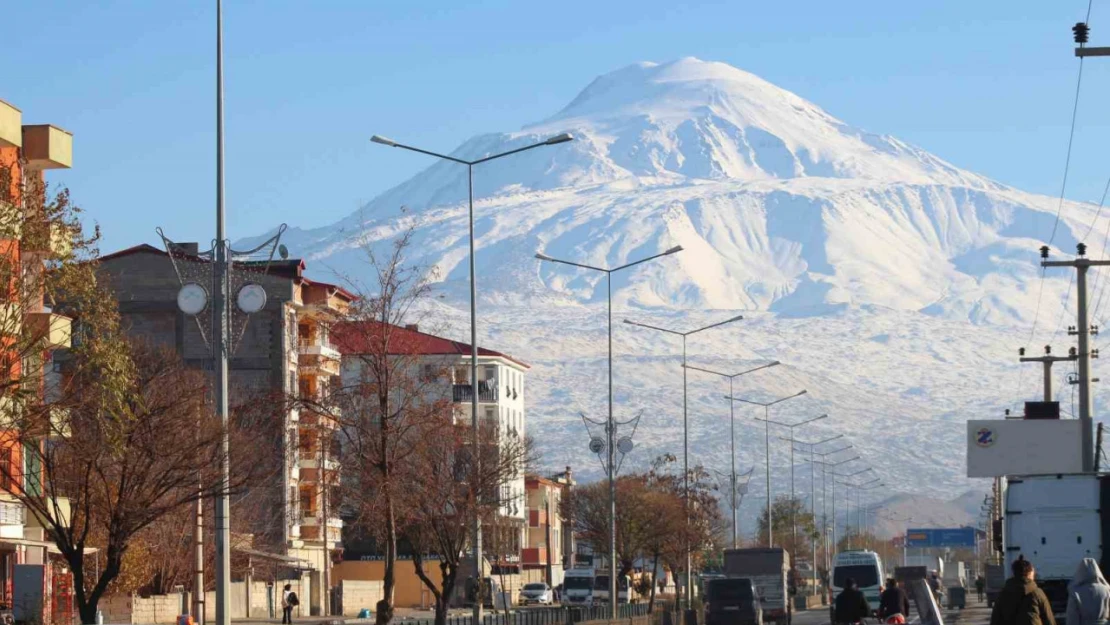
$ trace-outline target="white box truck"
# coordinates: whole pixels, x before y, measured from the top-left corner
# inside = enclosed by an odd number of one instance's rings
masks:
[[[1104,529],[1110,516],[1110,474],[1062,474],[1052,475],[1009,477],[1004,481],[1003,542],[1005,557],[1005,572],[1008,577],[1011,564],[1022,555],[1035,566],[1037,581],[1051,601],[1055,613],[1062,614],[1066,611],[1067,585],[1083,558],[1094,558],[1103,570],[1108,570],[1102,547]]]

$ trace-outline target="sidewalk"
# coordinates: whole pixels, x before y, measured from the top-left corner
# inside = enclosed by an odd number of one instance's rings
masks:
[[[944,610],[944,625],[985,625],[989,623],[991,612],[985,601],[981,603],[976,600],[973,593],[968,598],[967,608],[960,610]]]

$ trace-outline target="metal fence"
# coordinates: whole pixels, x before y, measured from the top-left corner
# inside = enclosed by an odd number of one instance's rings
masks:
[[[575,606],[557,607],[516,610],[508,614],[488,612],[483,615],[482,625],[574,625],[585,622],[610,619],[610,606],[579,607]],[[648,603],[618,605],[618,619],[625,619],[649,615]],[[471,625],[473,618],[469,615],[448,616],[446,625]],[[673,605],[657,602],[654,607],[655,612],[660,613],[674,610]],[[432,619],[418,621],[414,620],[404,620],[405,625],[431,625]]]

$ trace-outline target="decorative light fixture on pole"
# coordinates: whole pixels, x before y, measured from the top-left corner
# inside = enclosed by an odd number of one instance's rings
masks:
[[[786,439],[791,443],[793,455],[793,445],[797,444],[808,446],[810,455],[811,491],[811,519],[816,530],[816,500],[815,477],[815,449],[817,446],[843,438],[842,434],[819,441],[809,442],[799,441],[792,438]],[[817,537],[815,531],[810,533],[811,541],[811,548],[812,590],[813,595],[817,595],[817,568],[816,564],[817,548]]]
[[[738,519],[736,457],[735,421],[734,410],[734,402],[729,401],[730,413],[731,466],[730,489],[730,503],[732,510],[732,549],[738,548]],[[779,360],[767,364],[740,372],[730,374],[700,367],[684,365],[684,368],[711,374],[726,378],[729,385],[729,396],[733,395],[733,383],[736,378],[751,373],[779,365]]]
[[[686,366],[687,353],[686,346],[686,340],[688,336],[743,319],[743,315],[738,315],[726,320],[688,331],[682,332],[624,319],[624,323],[672,335],[682,337],[683,394],[683,451],[685,521],[688,530],[690,521],[689,498],[689,468],[688,429],[688,402]],[[692,552],[688,537],[685,546],[686,586],[686,593],[687,608],[692,607]]]
[[[238,252],[231,249],[225,228],[224,141],[224,107],[222,1],[216,0],[216,235],[212,250],[199,254],[184,254],[182,249],[159,232],[181,284],[177,299],[179,310],[195,319],[212,357],[215,376],[214,389],[216,412],[223,430],[219,460],[222,483],[215,507],[215,565],[216,573],[215,596],[215,617],[217,625],[230,625],[231,614],[230,607],[230,475],[228,426],[229,422],[229,358],[246,325],[248,316],[263,309],[267,300],[264,287],[245,278],[232,285],[232,277],[242,278],[232,272],[233,257],[249,258],[258,253],[267,267],[278,249],[284,258],[287,251],[278,243],[285,226],[281,226],[276,235],[253,250]],[[196,558],[195,585],[203,587],[203,552],[200,540],[201,524],[198,520],[195,528]],[[199,623],[204,621],[203,592],[202,587],[192,608]],[[211,342],[204,332],[205,323],[199,315],[210,308]],[[236,302],[240,315],[234,313],[229,302],[232,287],[236,288]],[[177,261],[187,255],[192,264],[183,267]],[[200,516],[202,503],[198,502],[196,513]],[[205,281],[211,285],[211,294],[204,285]]]
[[[735,397],[731,395],[725,398],[731,401],[739,401],[743,403],[765,407],[765,418],[760,420],[765,422],[765,471],[767,495],[767,539],[769,548],[774,546],[772,506],[773,501],[771,486],[769,460],[770,456],[769,443],[769,408],[774,405],[805,394],[808,392],[804,389],[797,393],[768,402],[761,402],[753,400]]]
[[[618,599],[616,572],[616,496],[614,460],[614,451],[617,446],[615,439],[616,424],[614,420],[613,403],[613,353],[612,330],[612,297],[611,278],[612,274],[655,259],[682,251],[682,246],[675,246],[661,253],[613,268],[603,268],[554,258],[538,252],[535,257],[542,261],[551,262],[604,273],[607,281],[608,368],[608,418],[606,424],[606,435],[605,448],[607,452],[606,470],[608,479],[609,495],[610,546],[609,561],[610,605],[612,618],[616,619],[618,615],[617,611]],[[631,450],[631,437],[625,445]],[[592,449],[598,445],[591,440]]]
[[[473,170],[473,166],[504,157],[540,147],[550,146],[572,141],[574,137],[568,133],[563,133],[533,144],[472,160],[468,160],[406,145],[378,135],[371,136],[372,142],[390,147],[398,148],[431,156],[466,166],[468,186],[468,215],[470,323],[471,362],[470,371],[471,384],[475,390],[471,395],[473,442],[476,449],[480,444],[477,381],[477,363],[478,359],[476,305],[477,292],[476,283]],[[473,534],[473,562],[475,569],[475,579],[483,580],[482,554],[481,515],[475,515]],[[474,622],[481,623],[482,601],[475,601],[473,612]],[[474,472],[476,480],[481,472],[477,466]],[[475,462],[480,462],[479,454],[475,454]],[[476,493],[481,489],[475,484]]]

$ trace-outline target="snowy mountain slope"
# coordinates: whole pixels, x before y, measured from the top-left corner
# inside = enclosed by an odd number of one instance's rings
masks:
[[[963,420],[996,414],[1037,389],[1033,370],[1020,382],[1014,351],[1029,341],[1029,327],[1038,316],[1037,343],[1049,340],[1061,321],[1059,302],[1069,290],[1068,273],[1049,271],[1042,297],[1037,249],[1053,228],[1058,202],[992,182],[891,137],[852,128],[806,100],[728,65],[686,59],[664,64],[641,63],[597,78],[561,112],[517,132],[476,136],[454,152],[471,158],[518,147],[566,130],[576,135],[573,143],[541,148],[475,168],[481,341],[535,364],[529,380],[529,425],[552,467],[568,462],[596,475],[597,461],[589,457],[579,411],[604,411],[604,276],[534,261],[535,252],[610,267],[680,244],[686,251],[613,276],[616,313],[685,329],[744,312],[746,321],[690,339],[691,359],[726,370],[771,357],[788,364],[742,384],[765,398],[808,387],[807,399],[777,409],[784,420],[824,411],[834,415],[812,431],[845,433],[897,489],[912,485],[941,498],[970,488],[963,475]],[[364,271],[362,245],[382,245],[414,218],[420,225],[411,260],[438,269],[441,317],[458,338],[466,337],[466,168],[447,162],[436,162],[336,224],[289,231],[284,242],[320,277]],[[661,335],[620,327],[617,333],[618,413],[645,411],[632,464],[676,447],[681,438],[680,344]],[[721,382],[690,377],[692,457],[718,468],[727,465],[728,442]],[[1110,221],[1091,205],[1065,202],[1053,254],[1070,254],[1079,238],[1087,238],[1092,255],[1102,255],[1102,236]],[[750,412],[742,413],[741,462],[763,461],[762,432],[751,428]],[[787,483],[781,449],[774,452],[776,493]],[[1072,388],[1057,384],[1066,411]],[[424,158],[395,150],[395,158]]]

